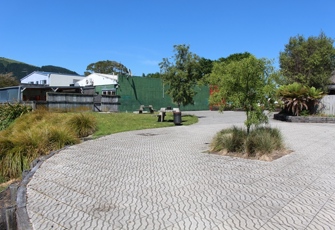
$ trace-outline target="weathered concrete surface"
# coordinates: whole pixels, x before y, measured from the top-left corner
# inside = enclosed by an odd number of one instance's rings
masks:
[[[335,124],[310,124],[282,122],[271,120],[271,126],[280,128],[285,138],[288,147],[296,152],[272,162],[265,162],[213,155],[205,153],[214,134],[223,128],[235,125],[243,125],[244,112],[227,112],[223,113],[204,111],[191,113],[201,116],[197,125],[126,132],[108,136],[74,146],[64,150],[47,160],[37,171],[27,187],[27,210],[34,229],[258,229],[332,229],[335,225]]]

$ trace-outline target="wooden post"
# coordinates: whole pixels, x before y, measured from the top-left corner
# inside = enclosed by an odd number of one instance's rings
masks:
[[[6,208],[5,212],[5,216],[6,228],[8,230],[17,230],[16,217],[16,210],[15,205],[14,207],[10,207]]]
[[[17,192],[18,186],[15,184],[11,184],[9,187],[10,191],[11,201],[11,205],[16,205]]]

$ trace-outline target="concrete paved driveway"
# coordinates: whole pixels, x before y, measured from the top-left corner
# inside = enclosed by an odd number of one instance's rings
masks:
[[[48,159],[37,171],[27,187],[27,210],[34,229],[265,229],[335,229],[335,124],[309,124],[280,122],[271,120],[271,126],[280,128],[284,136],[287,146],[295,152],[272,162],[265,162],[213,155],[205,153],[214,134],[223,128],[243,124],[245,117],[243,112],[227,112],[223,114],[208,111],[192,112],[201,118],[196,125],[126,132],[108,136],[70,147]]]

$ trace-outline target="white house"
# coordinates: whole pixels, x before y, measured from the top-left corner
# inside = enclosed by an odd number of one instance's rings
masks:
[[[69,86],[73,85],[77,82],[85,78],[85,76],[77,75],[73,75],[56,73],[48,72],[35,71],[21,79],[21,83],[24,84],[46,85],[53,86]]]
[[[89,86],[95,86],[112,85],[117,85],[118,83],[118,75],[114,75],[97,73],[92,73],[83,79],[75,83],[75,86],[84,86],[82,87]]]

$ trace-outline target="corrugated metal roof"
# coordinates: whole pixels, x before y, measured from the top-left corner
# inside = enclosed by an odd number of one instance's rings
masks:
[[[71,76],[81,77],[85,77],[86,76],[71,74],[60,73],[50,72],[39,71],[35,71],[22,78],[20,79],[23,80],[34,74],[45,75],[43,76],[48,76],[52,74],[62,75]]]

